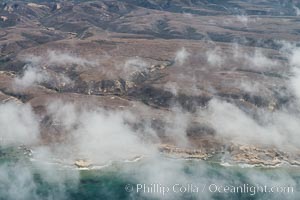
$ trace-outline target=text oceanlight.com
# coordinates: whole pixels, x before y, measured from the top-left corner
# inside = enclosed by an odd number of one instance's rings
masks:
[[[138,183],[136,184],[127,184],[124,189],[129,192],[148,194],[160,194],[164,196],[169,193],[202,193],[206,192],[213,193],[228,193],[237,194],[244,193],[253,196],[259,193],[285,193],[290,194],[294,193],[294,186],[278,186],[256,185],[247,184],[235,185],[227,185],[213,184],[215,183],[209,184],[180,184],[176,183],[172,185],[167,186],[159,183],[145,184]]]

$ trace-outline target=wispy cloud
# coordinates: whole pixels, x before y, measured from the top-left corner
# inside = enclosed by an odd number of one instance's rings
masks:
[[[179,64],[177,65],[181,65],[185,64],[185,63],[190,55],[190,54],[184,47],[182,48],[176,52],[175,57],[175,63]]]

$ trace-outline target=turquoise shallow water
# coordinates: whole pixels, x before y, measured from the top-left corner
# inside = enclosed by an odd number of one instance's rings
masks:
[[[213,199],[217,200],[226,199],[246,199],[299,199],[300,173],[300,169],[288,167],[273,169],[232,167],[224,167],[219,164],[201,161],[195,161],[168,159],[163,157],[155,158],[148,158],[138,162],[127,163],[121,162],[115,162],[110,166],[102,169],[81,171],[73,169],[67,169],[62,167],[47,165],[33,163],[22,156],[20,152],[13,150],[9,150],[5,152],[2,151],[0,162],[0,200],[16,200],[20,199],[29,200],[41,199],[72,200],[88,200],[109,199],[113,200],[140,199]],[[293,186],[293,192],[288,193],[278,192],[256,192],[255,194],[250,192],[221,192],[215,191],[215,185],[220,186],[240,186],[244,184],[250,186],[254,185],[279,186]],[[171,191],[165,194],[153,190],[155,184],[160,186],[156,188],[169,188]],[[179,187],[188,189],[191,184],[200,191],[179,191]],[[145,190],[141,189],[136,189],[145,183]],[[172,190],[175,185],[176,192]]]

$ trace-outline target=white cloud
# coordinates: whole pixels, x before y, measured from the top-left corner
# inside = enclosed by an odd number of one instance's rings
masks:
[[[244,26],[248,26],[247,25],[249,21],[249,20],[248,16],[244,15],[238,15],[237,18],[237,20],[241,22]]]
[[[298,131],[300,127],[299,123],[296,122],[300,120],[300,116],[294,114],[288,110],[276,110],[272,112],[262,109],[258,109],[256,118],[252,115],[246,113],[235,105],[224,101],[214,99],[209,102],[208,109],[200,112],[200,116],[204,117],[208,120],[210,124],[215,130],[218,136],[228,141],[235,143],[259,145],[262,145],[270,147],[275,145],[278,149],[285,149],[291,147],[297,147],[299,143],[298,135]]]
[[[131,58],[127,60],[126,60],[123,70],[126,73],[130,73],[138,71],[143,71],[148,70],[146,69],[150,67],[150,64],[141,58],[137,57],[133,58]]]
[[[296,6],[294,5],[293,7],[297,16],[300,16],[300,9]]]
[[[272,67],[277,65],[277,62],[265,56],[262,52],[263,51],[256,50],[254,53],[254,55],[249,55],[245,56],[246,60],[247,58],[249,62],[256,67],[260,68],[264,68],[269,69]]]
[[[76,189],[77,185],[79,182],[79,175],[78,171],[72,170],[67,171],[65,170],[57,169],[48,164],[42,163],[34,163],[33,166],[25,162],[19,161],[12,164],[4,163],[6,164],[1,163],[0,168],[1,198],[9,200],[22,200],[26,199],[30,200],[51,199],[68,199],[68,189]],[[40,192],[45,183],[47,183],[47,192]],[[38,176],[39,181],[36,180]]]
[[[264,52],[260,49],[254,49],[254,51],[250,52],[246,52],[242,50],[239,46],[235,46],[233,50],[233,60],[239,63],[245,68],[245,67],[250,69],[259,70],[269,70],[279,65],[280,64],[276,61],[266,56]]]
[[[30,65],[25,65],[25,69],[23,75],[15,78],[14,81],[15,86],[22,88],[26,88],[36,84],[42,83],[48,81],[50,77],[49,76],[46,72],[42,70],[37,68]]]
[[[286,48],[289,48],[290,53],[289,56],[289,63],[291,68],[292,76],[290,79],[290,87],[292,91],[298,99],[298,100],[300,104],[300,48],[296,48],[295,46],[287,45]]]
[[[190,54],[184,47],[182,48],[176,52],[175,59],[175,63],[179,64],[180,65],[186,64],[185,63],[190,55]]]
[[[65,65],[66,64],[75,64],[83,66],[89,65],[94,66],[92,65],[96,65],[97,62],[94,60],[88,60],[77,55],[64,52],[56,51],[55,51],[51,50],[53,51],[48,51],[47,60],[48,63],[55,64]]]
[[[15,77],[13,81],[13,85],[15,89],[25,89],[32,86],[44,83],[47,83],[52,82],[52,84],[54,84],[59,87],[63,87],[69,85],[69,86],[73,86],[74,85],[74,81],[72,81],[69,77],[62,73],[57,73],[49,71],[44,68],[41,67],[38,63],[34,63],[34,60],[33,63],[27,64],[24,67],[24,71],[22,75]]]
[[[147,147],[145,142],[139,138],[139,133],[133,130],[128,123],[133,121],[136,122],[137,120],[133,115],[127,112],[117,111],[108,111],[98,108],[91,110],[82,108],[79,110],[73,105],[60,102],[53,102],[48,107],[48,111],[51,115],[54,121],[57,122],[71,139],[66,143],[70,145],[68,148],[76,149],[77,153],[73,157],[78,157],[82,156],[82,159],[86,159],[90,160],[94,163],[103,164],[113,160],[118,160],[131,159],[136,156],[147,154],[151,148]]]
[[[243,80],[241,81],[237,81],[236,83],[237,87],[246,92],[252,94],[257,94],[257,95],[262,91],[262,87],[261,84],[256,81],[248,80],[249,81]]]
[[[206,54],[207,61],[210,66],[215,67],[220,67],[224,64],[225,60],[222,55],[221,52],[220,48],[215,48],[215,49],[207,51]]]
[[[174,143],[179,146],[186,147],[189,145],[188,137],[187,139],[186,131],[189,125],[189,123],[191,119],[191,115],[183,110],[179,107],[174,106],[171,111],[168,115],[164,116],[164,120],[166,123],[166,129],[165,127],[166,136],[169,137],[170,141],[174,142]]]
[[[178,93],[179,86],[178,85],[176,82],[168,82],[164,85],[164,89],[167,91],[170,91],[173,95],[177,95]]]
[[[295,47],[296,48],[291,47],[293,48],[290,58],[290,62],[291,66],[296,67],[300,67],[300,49]]]
[[[46,54],[40,55],[24,55],[22,56],[24,61],[38,65],[70,65],[75,64],[81,66],[96,66],[98,62],[94,59],[88,59],[84,58],[79,55],[74,54],[67,52],[60,51],[54,50],[48,50]]]
[[[31,106],[26,104],[19,104],[8,102],[10,103],[0,104],[0,130],[1,128],[0,135],[0,141],[1,145],[9,146],[12,145],[29,145],[38,142],[39,138],[39,123],[37,117],[32,110]]]

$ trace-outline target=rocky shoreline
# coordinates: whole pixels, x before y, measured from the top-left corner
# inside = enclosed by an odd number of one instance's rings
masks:
[[[290,152],[286,152],[278,150],[274,148],[268,148],[258,147],[250,145],[245,145],[231,144],[226,148],[220,151],[208,152],[204,149],[200,149],[182,148],[170,145],[159,145],[159,151],[165,155],[169,157],[177,158],[190,159],[194,159],[207,160],[212,157],[217,155],[221,157],[220,161],[224,163],[228,163],[230,165],[245,165],[261,167],[279,167],[284,165],[295,166],[300,166],[299,157],[298,153]]]
[[[274,148],[264,148],[251,145],[246,145],[234,144],[228,145],[228,147],[220,151],[216,151],[210,152],[204,149],[190,148],[185,148],[167,144],[162,144],[158,146],[159,152],[164,156],[168,158],[180,159],[197,160],[201,160],[209,162],[213,161],[225,167],[230,166],[241,166],[269,168],[275,168],[285,166],[296,167],[300,167],[299,153],[286,151],[281,151]],[[108,166],[107,164],[103,165],[99,165],[90,160],[82,159],[77,159],[72,163],[66,164],[60,163],[66,165],[70,165],[78,169],[86,169],[84,170],[96,169],[100,166]],[[29,147],[21,146],[17,150],[21,150],[26,157],[32,158],[34,153]],[[135,156],[135,157],[122,161],[124,162],[137,162],[143,159],[145,156]]]

